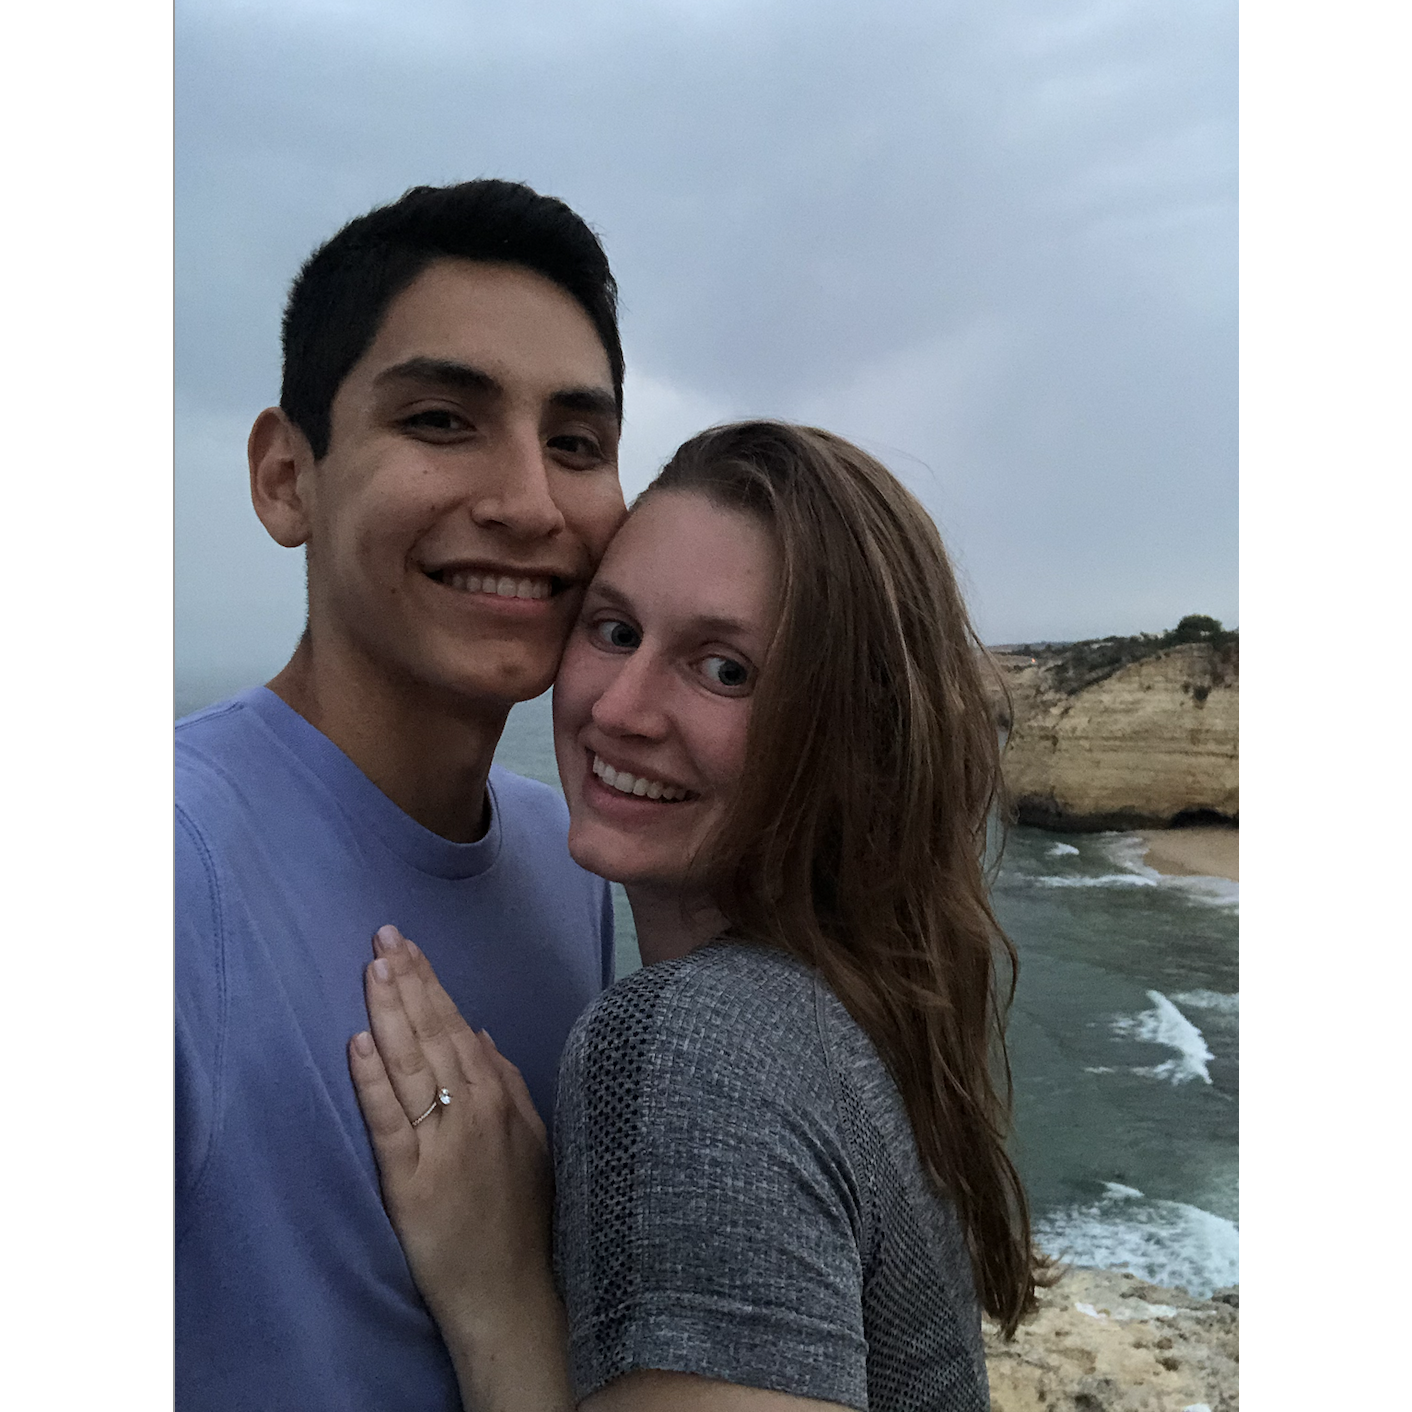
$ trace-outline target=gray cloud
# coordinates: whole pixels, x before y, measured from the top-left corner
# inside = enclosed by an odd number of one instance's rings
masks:
[[[602,233],[620,281],[630,376],[624,483],[638,486],[678,440],[706,421],[754,413],[810,418],[865,442],[910,482],[937,516],[966,574],[983,634],[995,641],[1158,628],[1193,610],[1235,620],[1235,5],[1197,1],[822,4],[181,4],[178,8],[178,672],[272,671],[289,650],[302,612],[299,565],[269,544],[243,501],[243,429],[277,393],[279,305],[299,261],[346,219],[418,182],[504,174],[566,198]]]

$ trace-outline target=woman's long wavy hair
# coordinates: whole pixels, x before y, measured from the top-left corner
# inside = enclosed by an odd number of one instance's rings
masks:
[[[775,945],[814,965],[875,1045],[900,1090],[928,1176],[953,1202],[966,1235],[979,1301],[1009,1335],[1034,1301],[1037,1270],[1024,1189],[1005,1149],[1012,1093],[1003,1026],[1014,988],[1018,957],[989,905],[985,866],[988,821],[1001,787],[996,715],[982,681],[989,659],[974,632],[936,527],[918,501],[876,460],[829,432],[776,422],[748,422],[711,429],[683,444],[644,495],[694,491],[720,506],[760,516],[772,530],[781,556],[780,619],[753,698],[744,775],[722,825],[696,866],[734,934]]]

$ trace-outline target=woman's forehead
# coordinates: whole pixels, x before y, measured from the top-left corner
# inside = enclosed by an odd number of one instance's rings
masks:
[[[640,501],[608,547],[593,586],[595,596],[643,611],[653,608],[699,619],[742,624],[764,631],[773,619],[778,592],[779,556],[771,530],[757,515],[721,506],[695,491],[657,491]]]

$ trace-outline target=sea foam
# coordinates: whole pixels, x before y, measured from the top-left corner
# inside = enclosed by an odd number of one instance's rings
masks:
[[[1114,1032],[1122,1036],[1160,1045],[1176,1051],[1175,1057],[1153,1067],[1137,1068],[1132,1071],[1145,1076],[1168,1079],[1175,1085],[1199,1079],[1208,1085],[1212,1083],[1207,1066],[1214,1056],[1206,1044],[1201,1031],[1161,992],[1150,990],[1146,994],[1154,1007],[1135,1016],[1119,1016],[1112,1021]]]
[[[1160,873],[1144,861],[1147,844],[1139,834],[1109,832],[1092,836],[1100,852],[1112,866],[1112,870],[1094,874],[1071,873],[1021,872],[1009,874],[1027,884],[1056,889],[1111,889],[1124,890],[1157,888],[1190,902],[1236,912],[1239,904],[1239,884],[1225,879],[1198,875],[1178,876]],[[1045,851],[1045,857],[1056,859],[1080,856],[1080,849],[1069,843],[1053,842]]]
[[[1239,993],[1226,993],[1201,989],[1177,993],[1171,998],[1175,1003],[1191,1008],[1207,1010],[1222,1015],[1239,1015]]]
[[[1239,883],[1227,879],[1202,875],[1172,875],[1160,873],[1145,862],[1147,844],[1139,834],[1108,833],[1097,836],[1100,846],[1110,859],[1126,874],[1141,878],[1152,884],[1181,895],[1192,902],[1233,911],[1239,908]]]
[[[1042,1216],[1036,1223],[1036,1237],[1042,1249],[1061,1260],[1080,1266],[1126,1269],[1151,1283],[1184,1289],[1197,1298],[1208,1298],[1216,1289],[1239,1283],[1239,1235],[1234,1223],[1195,1206],[1175,1201],[1146,1198],[1139,1190],[1116,1183],[1105,1183],[1104,1195],[1093,1204],[1072,1206]]]
[[[1034,879],[1043,886],[1058,888],[1116,888],[1153,887],[1159,885],[1160,879],[1129,873],[1090,875],[1044,875]]]

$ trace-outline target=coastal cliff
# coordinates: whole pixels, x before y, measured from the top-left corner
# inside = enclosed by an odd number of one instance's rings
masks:
[[[1017,823],[1065,831],[1152,828],[1183,822],[1238,823],[1238,640],[1215,626],[1205,641],[1170,641],[1177,634],[997,651],[993,654],[1011,696],[1008,712],[997,684],[995,703],[1001,726],[1009,728],[1003,771]]]
[[[1238,1412],[1238,1291],[1218,1291],[1211,1300],[1193,1299],[1183,1291],[1151,1285],[1125,1272],[1072,1268],[1051,1289],[1038,1291],[1039,1311],[1020,1326],[1012,1343],[1002,1341],[995,1326],[986,1320],[985,1343],[993,1412]]]

